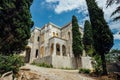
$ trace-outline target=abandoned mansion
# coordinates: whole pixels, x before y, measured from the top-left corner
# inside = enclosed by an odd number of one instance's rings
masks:
[[[46,24],[41,28],[39,28],[35,27],[31,32],[31,39],[30,37],[29,42],[28,44],[25,52],[23,53],[27,56],[25,56],[25,61],[29,63],[32,63],[33,61],[37,63],[43,63],[43,62],[48,64],[52,64],[54,66],[52,67],[60,68],[65,67],[74,68],[75,64],[75,61],[74,56],[72,50],[72,23],[68,23],[68,24],[62,27],[60,27],[50,22],[47,24]],[[84,64],[84,66],[88,66],[89,62],[91,61],[87,58],[85,59],[84,58],[83,64],[84,62],[84,61],[88,63]],[[79,30],[82,35],[83,35],[83,32],[81,27],[80,26]],[[90,68],[91,66],[91,65],[89,66]]]

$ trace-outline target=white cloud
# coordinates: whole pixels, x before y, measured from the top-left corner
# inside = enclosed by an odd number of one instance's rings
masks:
[[[56,13],[59,14],[63,12],[72,11],[73,10],[77,10],[77,14],[78,13],[82,12],[84,16],[85,15],[88,14],[86,2],[85,1],[87,0],[45,0],[48,4],[49,2],[49,5],[55,6],[53,8]],[[110,28],[113,29],[119,29],[120,30],[119,26],[120,24],[119,22],[115,22],[109,23],[112,19],[110,16],[111,16],[111,14],[115,9],[118,5],[115,5],[115,4],[111,6],[110,5],[107,9],[106,6],[106,0],[96,0],[96,2],[97,2],[99,7],[104,11],[104,16],[106,20],[109,24]],[[89,19],[89,18],[87,15],[83,20],[82,22],[87,19]],[[94,16],[94,13],[93,14]]]
[[[111,29],[116,29],[116,30],[120,31],[120,23],[118,22],[111,22],[109,25]]]
[[[54,3],[58,2],[58,6],[57,4],[56,7],[54,9],[56,13],[60,14],[60,13],[69,11],[77,9],[80,11],[80,10],[84,10],[86,7],[85,1],[83,0],[46,0],[47,3]]]
[[[114,34],[114,39],[116,39],[120,40],[120,32],[116,32],[118,33]]]
[[[56,5],[53,7],[55,12],[59,14],[63,12],[71,11],[76,9],[77,11],[78,9],[78,13],[82,12],[83,13],[88,14],[86,2],[86,0],[46,0],[47,3],[58,3],[56,4],[48,4],[51,5]],[[117,6],[118,5],[113,4],[115,5],[109,6],[110,7],[106,8],[106,1],[108,0],[96,0],[97,4],[98,2],[99,7],[103,9],[105,18],[107,21],[108,23],[111,18],[110,17],[110,16],[113,11],[114,11]]]

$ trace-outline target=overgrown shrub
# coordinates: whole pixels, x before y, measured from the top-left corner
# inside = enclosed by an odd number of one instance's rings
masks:
[[[36,66],[49,68],[53,68],[53,65],[52,64],[48,64],[43,62],[44,63],[36,63],[33,61],[32,65],[36,65]]]
[[[1,75],[9,71],[13,71],[14,75],[15,74],[19,71],[19,67],[20,67],[24,65],[24,61],[22,57],[18,55],[14,55],[6,56],[0,55],[0,75]]]
[[[97,75],[101,75],[102,71],[102,62],[100,57],[97,53],[93,58],[93,62],[92,63],[94,70],[93,72]]]
[[[79,71],[79,73],[89,74],[90,73],[90,69],[85,69],[81,68]]]

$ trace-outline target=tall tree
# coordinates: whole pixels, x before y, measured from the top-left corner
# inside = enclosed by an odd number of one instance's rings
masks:
[[[104,15],[102,10],[100,9],[95,1],[96,0],[86,0],[88,8],[90,20],[92,25],[92,30],[94,45],[95,50],[97,53],[98,54],[101,56],[102,64],[103,71],[103,75],[106,75],[107,74],[106,63],[105,54],[107,54],[112,47],[113,45],[113,36],[111,30],[110,31],[109,27],[106,22],[104,18]]]
[[[78,68],[78,60],[79,58],[82,54],[83,49],[82,45],[81,34],[79,30],[79,27],[78,22],[76,16],[73,15],[72,18],[72,39],[73,37],[72,42],[73,40],[72,45],[73,53],[76,59],[77,66]]]
[[[30,37],[30,30],[33,25],[33,22],[31,21],[30,6],[32,2],[32,0],[0,0],[0,53],[4,54],[5,55],[13,54],[14,53],[18,53],[25,49],[25,47],[27,44],[27,42]]]
[[[88,55],[92,56],[93,51],[94,53],[93,44],[92,31],[91,23],[87,20],[86,20],[84,25],[84,29],[83,42],[84,47],[85,51]]]
[[[120,20],[120,9],[120,5],[115,9],[117,10],[113,11],[114,12],[110,15],[113,16],[116,14],[119,14],[119,15],[113,18],[113,22],[114,21]],[[116,4],[120,4],[120,0],[107,0],[107,7],[110,6],[115,3]]]

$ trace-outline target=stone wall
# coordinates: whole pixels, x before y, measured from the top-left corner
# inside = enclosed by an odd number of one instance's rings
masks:
[[[74,57],[73,56],[72,52],[73,54],[72,49],[72,24],[70,23],[61,28],[61,38],[67,40],[66,43],[66,45],[67,43],[66,48],[67,46],[66,51],[68,53],[70,57]]]
[[[43,63],[52,64],[52,56],[47,56],[45,57],[36,59],[36,60],[33,61],[36,63]]]
[[[91,57],[87,56],[88,57],[81,57],[82,67],[83,68],[87,69],[91,69],[92,71],[93,68],[91,62],[91,60],[92,62]]]
[[[116,62],[118,63],[113,63],[107,64],[107,68],[108,72],[120,72],[120,62]]]
[[[37,63],[44,63],[51,64],[54,66],[52,67],[59,68],[74,68],[72,69],[76,68],[76,62],[74,57],[64,56],[52,55],[54,56],[48,56],[34,60],[36,64]],[[83,68],[93,70],[93,68],[91,62],[91,57],[81,57],[81,62],[79,59],[78,63],[79,62],[78,66],[80,67],[78,68]]]
[[[52,64],[54,68],[75,68],[76,64],[75,63],[75,59],[70,57],[64,56],[48,56],[34,60],[35,63],[43,63]]]
[[[39,51],[40,53],[39,49],[39,45],[40,39],[38,42],[38,37],[40,37],[40,29],[36,28],[35,28],[32,33],[34,37],[33,38],[34,42],[32,43],[31,48],[30,59],[30,63],[34,61],[33,60],[37,58],[36,55],[36,51],[38,50],[38,55],[37,56],[39,56]]]
[[[52,56],[52,63],[53,67],[58,68],[75,68],[76,64],[75,63],[75,59],[70,57],[62,56]]]

